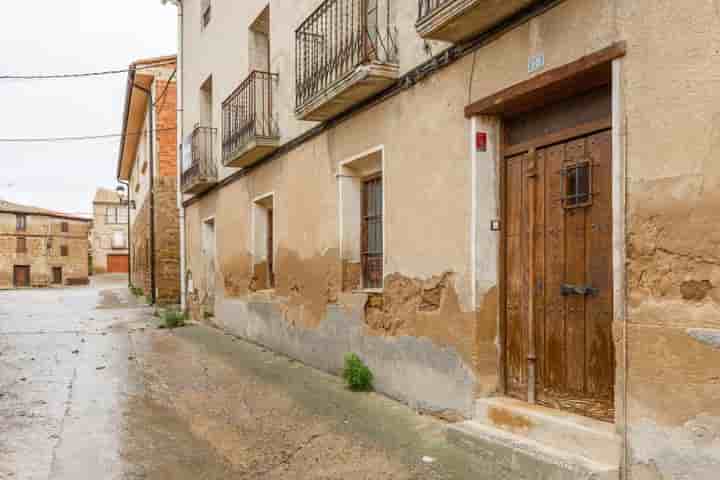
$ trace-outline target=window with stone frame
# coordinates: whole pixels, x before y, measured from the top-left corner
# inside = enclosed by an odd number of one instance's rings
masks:
[[[27,229],[27,215],[23,214],[17,214],[16,217],[16,231],[26,231]]]

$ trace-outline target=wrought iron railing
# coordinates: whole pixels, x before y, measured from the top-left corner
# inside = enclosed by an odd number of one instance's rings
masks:
[[[182,178],[182,184],[184,188],[190,187],[201,179],[206,179],[217,180],[217,167],[215,159],[214,151],[216,139],[217,129],[208,127],[196,127],[192,133],[191,156],[192,160],[190,166],[183,171]]]
[[[420,21],[434,13],[443,6],[457,0],[418,0],[418,19]]]
[[[274,104],[278,75],[266,72],[253,71],[229,97],[222,103],[223,127],[223,138],[222,143],[223,161],[231,160],[233,156],[250,142],[256,139],[275,139],[279,137],[279,131],[277,119],[274,109]]]
[[[394,0],[325,0],[300,26],[296,31],[296,107],[301,108],[360,66],[374,61],[386,63],[397,63],[397,53],[396,32],[392,17],[391,7]]]

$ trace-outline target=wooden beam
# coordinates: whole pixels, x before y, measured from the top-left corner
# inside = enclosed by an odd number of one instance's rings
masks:
[[[517,84],[468,105],[465,109],[465,116],[469,118],[478,115],[499,115],[519,113],[523,110],[529,110],[523,105],[537,105],[548,99],[557,97],[561,95],[567,97],[569,92],[577,94],[585,90],[597,87],[605,81],[608,66],[612,60],[622,57],[626,54],[626,43],[621,41],[601,50]]]

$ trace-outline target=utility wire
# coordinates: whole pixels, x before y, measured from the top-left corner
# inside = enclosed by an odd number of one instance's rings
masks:
[[[147,134],[148,130],[139,132],[97,135],[81,136],[59,137],[21,138],[0,138],[0,143],[45,143],[66,142],[92,140],[114,138]],[[155,129],[151,132],[174,131],[177,129],[172,127],[170,128]]]
[[[131,68],[112,70],[93,72],[61,74],[47,74],[25,75],[0,75],[0,80],[40,80],[57,79],[80,78],[119,74],[134,71],[155,68],[160,66],[176,64],[175,60],[148,65],[136,66]]]
[[[154,103],[153,106],[157,106],[161,100],[163,100],[168,91],[168,89],[174,78],[176,74],[177,70],[175,68],[173,72],[167,81],[164,90]],[[164,106],[164,102],[163,104],[160,109]]]

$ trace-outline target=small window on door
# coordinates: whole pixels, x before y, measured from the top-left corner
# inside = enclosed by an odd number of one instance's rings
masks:
[[[563,175],[564,179],[563,186],[563,205],[565,209],[570,209],[588,206],[592,203],[592,194],[591,187],[592,183],[591,176],[591,166],[590,162],[582,162],[571,165],[565,166],[563,170]]]
[[[17,253],[27,253],[27,242],[25,237],[18,237],[17,240],[17,247],[16,249]]]
[[[62,245],[60,248],[60,252],[62,257],[66,257],[69,256],[69,247],[66,245]]]
[[[363,288],[373,289],[382,288],[383,278],[383,196],[382,175],[376,175],[363,180],[362,193],[362,228],[361,233],[362,237],[361,254],[363,281]]]
[[[19,231],[26,231],[27,229],[27,215],[21,214],[17,214],[16,217],[16,230]]]

